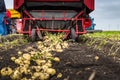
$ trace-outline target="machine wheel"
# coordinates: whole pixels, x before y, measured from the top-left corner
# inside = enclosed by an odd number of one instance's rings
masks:
[[[32,42],[35,42],[36,40],[36,29],[32,29],[32,34],[31,38]]]
[[[77,41],[78,37],[78,34],[77,36],[76,32],[74,28],[71,28],[70,31],[71,38],[75,41]]]
[[[37,33],[40,40],[44,40],[43,39],[41,31],[37,30],[39,31]]]

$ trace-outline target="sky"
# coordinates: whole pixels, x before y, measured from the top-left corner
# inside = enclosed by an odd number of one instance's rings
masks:
[[[90,15],[94,18],[96,26],[95,25],[95,29],[110,30],[120,30],[120,0],[95,0],[95,9]],[[6,6],[8,8],[13,8],[13,0],[5,0]]]
[[[111,30],[120,30],[120,0],[95,0],[95,12],[94,10],[91,14],[92,17],[94,17],[96,25],[96,29]]]

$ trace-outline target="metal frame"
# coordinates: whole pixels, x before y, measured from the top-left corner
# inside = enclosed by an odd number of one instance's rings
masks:
[[[55,20],[58,21],[56,20],[61,21],[76,21],[75,25],[76,29],[75,27],[76,31],[76,34],[79,34],[77,35],[81,34],[85,34],[86,32],[86,28],[84,24],[84,22],[85,18],[78,18],[85,13],[84,12],[84,11],[79,12],[74,18],[66,18],[66,11],[60,10],[63,11],[63,16],[65,17],[61,18],[55,18],[54,21]],[[28,21],[35,20],[45,21],[43,20],[48,21],[52,20],[54,19],[50,18],[44,18],[44,10],[41,10],[42,14],[42,18],[36,18],[32,17],[28,11],[26,10],[24,10],[23,14],[27,16],[24,16],[22,19],[23,24],[22,25],[22,32],[21,33],[25,34],[29,34],[30,38],[31,37],[31,33],[32,27],[31,25],[27,26],[29,27],[28,31],[24,31],[26,20],[30,20]],[[66,35],[65,36],[66,39],[70,33],[70,29],[62,30],[56,30],[41,28],[36,28],[36,31],[40,30],[41,31],[55,32],[65,32]],[[82,21],[82,25],[83,31],[81,32],[79,32],[78,27],[77,21]]]
[[[58,21],[69,21],[74,23],[74,25],[72,27],[74,26],[76,32],[75,32],[77,35],[81,34],[85,34],[86,32],[86,27],[87,29],[89,25],[90,26],[92,22],[90,21],[89,17],[89,13],[91,13],[94,9],[95,0],[25,0],[27,1],[23,0],[14,0],[14,9],[15,9],[21,12],[22,16],[22,29],[21,33],[25,34],[29,34],[30,38],[32,35],[31,36],[32,31],[33,26],[34,27],[33,25],[32,27],[30,22],[33,22],[37,20],[44,21],[49,21],[53,20]],[[24,3],[28,3],[26,2],[39,2],[43,3],[46,2],[50,3],[48,2],[55,4],[55,2],[63,2],[67,3],[68,2],[72,3],[73,2],[77,2],[83,4],[82,6],[81,6],[79,11],[80,11],[75,17],[71,18],[67,18],[66,15],[66,13],[67,15],[66,10],[62,10],[60,11],[63,11],[63,16],[65,17],[59,18],[53,18],[55,19],[49,18],[45,18],[44,15],[44,13],[45,15],[44,10],[40,10],[42,13],[42,17],[40,18],[36,18],[32,17],[30,13],[27,10],[23,10],[28,8],[24,8]],[[67,38],[69,36],[70,32],[70,28],[62,30],[56,29],[58,30],[54,29],[40,28],[36,27],[36,31],[38,34],[38,31],[42,31],[55,32],[64,32],[66,33],[65,38]],[[24,28],[27,28],[24,26],[26,26],[26,21],[28,21],[29,22],[28,25],[27,23],[28,27],[27,31],[24,31]],[[58,11],[60,10],[55,10],[57,11],[54,12]],[[45,25],[44,27],[46,27]]]

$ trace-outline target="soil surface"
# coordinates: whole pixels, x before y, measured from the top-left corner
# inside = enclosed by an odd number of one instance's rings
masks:
[[[60,73],[62,74],[62,77],[56,79],[57,75],[51,77],[50,80],[120,80],[120,59],[113,59],[113,57],[108,57],[110,56],[105,55],[104,51],[97,50],[92,48],[93,47],[89,47],[84,43],[78,42],[80,43],[70,42],[69,43],[70,47],[69,48],[64,50],[64,51],[60,53],[54,52],[52,52],[54,56],[57,56],[62,60],[58,63],[54,63],[53,66],[57,71],[57,74]],[[30,46],[36,48],[35,43],[30,43],[28,44],[20,47],[15,47],[6,51],[0,51],[0,68],[9,66],[13,68],[16,66],[12,61],[11,63],[10,57],[14,55],[14,56],[17,55],[17,51],[22,50],[20,51],[25,51],[25,49],[26,49]],[[9,77],[4,78],[0,76],[0,80],[10,80]]]
[[[60,78],[53,77],[49,80],[120,80],[120,57],[118,61],[118,59],[113,59],[113,57],[110,57],[106,55],[107,53],[105,55],[104,51],[102,51],[96,50],[91,47],[89,47],[85,44],[83,43],[79,44],[81,43],[70,43],[70,48],[65,50],[63,51],[65,52],[59,53],[54,53],[54,55],[60,57],[61,61],[60,63],[55,63],[54,66],[57,70],[57,72],[62,73],[62,77]]]

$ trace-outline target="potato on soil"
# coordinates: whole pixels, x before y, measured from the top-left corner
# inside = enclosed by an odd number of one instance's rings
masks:
[[[42,60],[39,59],[35,60],[35,61],[37,65],[41,65],[46,63],[46,60]]]
[[[95,60],[99,60],[99,56],[95,56]]]
[[[8,76],[14,71],[9,67],[4,67],[6,68],[2,68],[1,71],[0,71],[2,76]]]
[[[16,57],[11,57],[11,60],[14,61],[15,61]]]
[[[15,70],[10,76],[12,80],[20,80],[22,75],[20,72],[21,71]]]
[[[19,59],[15,59],[15,63],[19,65],[23,64],[23,61]]]
[[[18,51],[18,55],[21,55],[23,53],[20,51]]]
[[[55,56],[54,61],[59,62],[60,62],[60,60],[57,56],[56,58]]]
[[[26,53],[27,54],[23,54],[23,58],[27,60],[30,60],[31,58],[30,54]]]
[[[46,73],[50,74],[51,75],[55,75],[56,74],[56,70],[52,68],[48,68],[46,71]]]
[[[57,76],[57,78],[61,78],[62,77],[62,73],[59,73]]]

